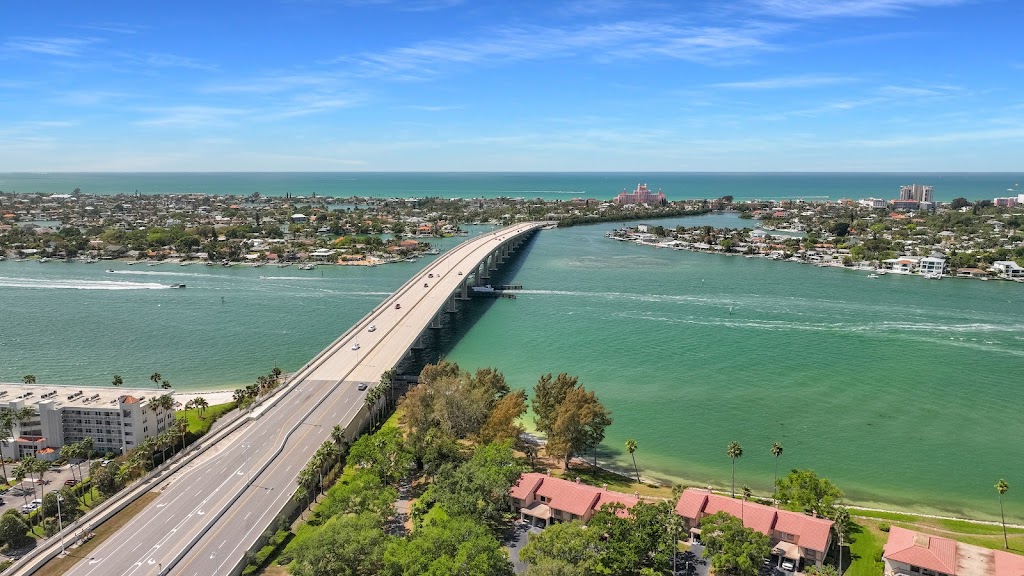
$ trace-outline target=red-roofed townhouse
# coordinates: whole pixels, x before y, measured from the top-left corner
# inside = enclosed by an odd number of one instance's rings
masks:
[[[882,555],[885,576],[1024,576],[1024,557],[997,550],[993,550],[959,542],[942,537],[920,533],[898,527],[892,527]]]
[[[576,520],[587,522],[597,510],[606,504],[621,504],[625,508],[618,513],[622,515],[639,501],[638,497],[612,491],[538,473],[524,473],[510,491],[511,509],[535,525],[545,527],[553,523]]]
[[[812,564],[820,567],[831,544],[832,538],[832,521],[796,512],[781,510],[760,504],[718,495],[705,490],[691,488],[684,491],[676,505],[676,513],[682,517],[686,528],[693,538],[699,538],[701,518],[723,511],[741,520],[746,527],[768,535],[774,563],[781,564],[784,558],[792,560],[797,567]]]

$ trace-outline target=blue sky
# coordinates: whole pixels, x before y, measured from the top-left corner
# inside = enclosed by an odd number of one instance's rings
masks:
[[[46,0],[6,4],[0,31],[0,171],[645,171],[1020,171],[1024,154],[1024,2],[1017,0],[676,0],[641,2],[613,0],[284,0],[147,2]]]

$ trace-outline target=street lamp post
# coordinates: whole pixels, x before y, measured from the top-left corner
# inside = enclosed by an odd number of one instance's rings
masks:
[[[65,548],[63,535],[62,528],[62,516],[60,507],[60,503],[63,499],[58,491],[57,495],[58,527],[59,534],[61,546],[61,553],[64,554],[65,552]]]

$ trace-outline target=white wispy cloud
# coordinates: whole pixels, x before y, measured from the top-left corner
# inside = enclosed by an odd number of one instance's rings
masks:
[[[4,43],[3,46],[7,51],[36,53],[54,56],[73,57],[81,56],[84,49],[89,46],[98,42],[96,38],[85,38],[51,37],[47,38],[35,37],[14,37]]]
[[[440,112],[458,110],[462,108],[461,106],[445,105],[408,105],[403,108],[414,110],[429,112]]]
[[[265,75],[251,79],[213,84],[201,88],[201,92],[212,93],[235,93],[268,94],[292,91],[294,90],[323,87],[334,84],[338,81],[337,75],[328,73],[300,74],[283,73],[278,75]]]
[[[217,124],[222,124],[252,113],[252,109],[195,105],[184,105],[159,108],[150,108],[142,111],[151,115],[147,118],[136,121],[136,125],[152,127],[196,127]]]
[[[367,75],[386,75],[395,78],[422,78],[437,75],[445,66],[509,62],[567,57],[590,57],[594,59],[660,57],[709,63],[726,59],[735,60],[756,51],[773,49],[767,38],[779,30],[776,25],[756,24],[739,27],[683,26],[662,22],[640,21],[623,21],[586,26],[561,28],[532,26],[499,28],[474,38],[428,41],[382,52],[340,57],[333,62],[353,64],[360,73]]]
[[[870,17],[891,16],[908,12],[917,9],[941,7],[962,4],[971,0],[751,0],[751,4],[757,11],[780,17],[805,20],[819,18],[852,17]]]
[[[804,74],[804,75],[774,77],[755,80],[730,82],[712,84],[711,87],[747,90],[766,90],[799,88],[850,83],[858,80],[857,78],[827,74],[823,75]]]
[[[956,131],[932,134],[914,134],[884,138],[856,140],[851,142],[858,146],[889,147],[906,147],[929,144],[958,144],[987,141],[1024,140],[1024,128],[1017,126],[1005,128],[991,128],[975,130]]]

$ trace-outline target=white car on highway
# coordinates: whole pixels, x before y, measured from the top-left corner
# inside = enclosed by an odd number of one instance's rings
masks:
[[[359,350],[360,348],[360,347],[359,343],[354,343],[351,348],[353,350]]]
[[[370,325],[368,328],[368,332],[373,332],[376,330],[376,326],[374,325]]]

